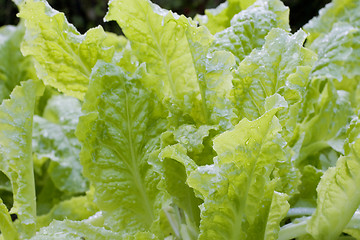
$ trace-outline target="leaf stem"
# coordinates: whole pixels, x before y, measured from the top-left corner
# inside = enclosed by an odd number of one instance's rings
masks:
[[[300,220],[300,222],[295,223],[291,223],[284,226],[280,228],[279,234],[278,236],[278,240],[287,240],[291,239],[307,234],[306,228],[308,220],[312,219],[310,218],[312,217],[306,217],[298,220]]]
[[[295,217],[304,216],[308,216],[313,214],[315,210],[315,208],[297,207],[299,208],[291,208],[288,212],[286,216],[287,217]]]
[[[176,221],[172,215],[169,211],[172,209],[174,210],[174,209],[170,207],[168,208],[164,208],[163,210],[168,220],[170,225],[174,232],[176,236],[176,237],[180,238],[180,232],[179,227]]]

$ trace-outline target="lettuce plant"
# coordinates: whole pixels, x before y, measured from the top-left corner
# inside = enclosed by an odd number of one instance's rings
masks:
[[[333,0],[312,20],[295,33],[290,33],[288,8],[279,0],[230,0],[192,19],[161,8],[147,0],[111,0],[104,20],[117,22],[125,36],[120,36],[104,31],[100,25],[81,35],[63,14],[55,10],[44,0],[17,0],[20,22],[18,26],[0,27],[0,238],[5,240],[28,239],[164,239],[168,240],[297,239],[360,239],[360,107],[360,0]]]

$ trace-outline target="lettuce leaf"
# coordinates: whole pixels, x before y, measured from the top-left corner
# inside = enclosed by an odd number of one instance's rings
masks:
[[[316,206],[317,194],[316,189],[323,174],[324,173],[320,170],[316,169],[314,166],[310,165],[306,165],[302,170],[301,175],[302,173],[301,180],[301,184],[299,187],[299,194],[296,199],[296,203],[295,205],[296,207],[300,207],[315,208]]]
[[[236,75],[233,81],[234,87],[233,92],[236,105],[240,116],[253,120],[262,115],[265,111],[265,99],[276,93],[280,94],[287,89],[290,84],[287,79],[293,74],[297,73],[297,69],[301,66],[310,66],[315,60],[315,54],[309,50],[301,47],[307,35],[301,30],[292,35],[281,29],[276,29],[271,30],[267,36],[265,43],[261,50],[256,49],[247,57],[241,62],[239,67],[236,71]],[[291,87],[295,90],[300,89],[306,84],[299,82],[297,86]]]
[[[121,236],[118,234],[106,229],[103,227],[93,226],[89,221],[91,218],[89,220],[79,221],[75,221],[67,220],[59,221],[55,220],[47,227],[42,228],[35,236],[30,239],[33,240],[49,240],[47,239],[61,240],[65,239],[74,240],[84,239],[91,240],[102,239],[106,240],[115,239],[119,239]]]
[[[19,17],[25,20],[26,32],[21,48],[22,53],[26,56],[33,56],[35,60],[35,64],[37,75],[48,85],[55,87],[66,94],[82,100],[87,89],[92,68],[98,59],[100,59],[111,62],[115,49],[114,47],[106,46],[106,41],[107,35],[101,27],[90,29],[86,34],[81,35],[72,24],[69,24],[63,13],[60,13],[50,7],[46,1],[27,0],[26,3],[20,5],[20,10]]]
[[[233,130],[222,133],[214,139],[214,148],[218,155],[213,165],[201,166],[191,173],[187,181],[190,186],[199,192],[204,201],[200,208],[201,212],[200,232],[199,239],[260,239],[265,237],[265,232],[277,231],[274,222],[276,218],[279,225],[280,217],[269,216],[272,201],[277,180],[270,177],[272,171],[276,162],[284,160],[286,154],[282,148],[286,144],[279,133],[281,129],[278,119],[274,116],[278,109],[273,109],[252,122],[244,119],[237,124]]]
[[[360,25],[359,14],[360,6],[359,2],[351,0],[341,1],[334,0],[319,12],[319,16],[311,20],[304,28],[310,34],[306,45],[318,53],[319,57],[313,69],[312,77],[324,79],[326,78],[334,80],[337,89],[349,91],[351,95],[350,99],[354,108],[358,108],[358,95],[359,89],[358,84],[360,80],[360,73],[359,68],[360,60],[359,56],[360,52],[358,43],[360,35],[359,29]]]
[[[147,73],[141,80],[144,86],[154,92],[168,108],[171,113],[172,119],[177,119],[171,124],[177,126],[184,123],[211,124],[219,123],[226,128],[230,127],[229,120],[235,116],[232,110],[230,102],[224,98],[230,92],[232,76],[229,71],[234,64],[234,59],[232,55],[226,52],[218,52],[208,55],[206,54],[213,39],[211,34],[203,27],[197,28],[192,20],[163,9],[147,0],[138,0],[134,1],[111,1],[109,5],[109,11],[105,18],[107,20],[116,20],[130,42],[133,51],[137,59],[141,62],[146,62]]]
[[[238,65],[255,48],[260,49],[265,42],[265,36],[269,33],[272,28],[281,28],[287,31],[290,29],[288,19],[289,9],[283,5],[281,1],[277,0],[272,0],[262,1],[262,0],[255,3],[246,9],[237,14],[232,18],[230,26],[222,31],[215,34],[215,39],[212,45],[212,49],[217,49],[226,50],[234,54]]]
[[[269,211],[265,231],[264,239],[267,240],[277,240],[280,228],[280,227],[279,223],[284,219],[290,207],[290,205],[288,202],[288,195],[277,192],[274,192],[273,197]]]
[[[192,113],[193,119],[198,123],[200,122],[211,125],[216,125],[222,130],[231,128],[237,119],[234,106],[230,100],[230,94],[232,86],[231,81],[233,77],[231,70],[235,64],[233,55],[225,51],[211,51],[210,47],[213,41],[213,36],[203,27],[188,26],[186,33],[186,37],[189,45],[189,49],[191,53],[192,59],[196,74],[196,80],[199,87],[199,92],[194,92],[201,96],[201,101],[197,106],[198,96],[192,101],[196,103],[188,106],[195,110],[190,110],[193,112],[201,110],[204,116],[194,113]]]
[[[338,23],[334,25],[332,30],[321,38],[317,38],[311,45],[311,49],[315,50],[318,54],[318,59],[312,71],[312,77],[317,78],[324,78],[337,80],[337,85],[342,89],[352,92],[360,78],[360,71],[358,67],[360,60],[360,48],[357,43],[360,39],[360,29],[353,27],[349,24],[342,23]],[[350,82],[353,78],[357,78],[357,81]],[[329,43],[328,39],[333,39]]]
[[[35,188],[32,155],[32,144],[31,140],[34,108],[36,97],[42,94],[44,87],[41,82],[33,80],[29,80],[14,88],[9,100],[4,100],[0,107],[0,170],[7,175],[11,182],[14,196],[14,204],[10,212],[16,214],[19,220],[18,229],[22,237],[30,237],[35,233],[36,215]],[[7,229],[1,229],[3,232]]]
[[[166,196],[156,188],[161,178],[148,163],[149,154],[159,148],[159,142],[156,136],[162,132],[164,128],[160,110],[161,106],[154,96],[141,86],[139,81],[140,75],[127,76],[120,67],[102,62],[98,62],[93,71],[89,88],[83,106],[84,116],[80,117],[80,121],[76,133],[83,145],[80,155],[80,159],[84,169],[84,174],[90,181],[95,188],[95,201],[105,218],[105,225],[114,231],[132,235],[139,231],[150,231],[155,227],[162,205],[166,203]]]
[[[0,199],[0,229],[3,237],[7,240],[15,240],[19,238],[17,230],[14,224],[13,223],[10,215],[7,208],[3,202],[1,198]]]
[[[307,231],[316,239],[337,239],[354,214],[360,203],[360,193],[358,189],[360,182],[360,160],[359,156],[360,152],[360,140],[359,136],[360,130],[360,122],[358,118],[354,118],[350,126],[348,132],[348,137],[345,146],[345,155],[340,157],[336,163],[336,167],[330,168],[326,171],[317,188],[318,195],[317,206],[316,210],[307,225]]]
[[[200,211],[199,206],[203,201],[198,197],[194,191],[187,183],[187,178],[190,173],[196,169],[197,165],[187,154],[186,149],[180,144],[176,144],[174,145],[165,147],[160,153],[159,156],[161,160],[161,163],[155,164],[156,169],[164,178],[163,186],[171,196],[174,203],[173,211],[179,214],[172,214],[176,216],[171,218],[171,212],[168,210],[164,210],[167,216],[177,237],[191,239],[197,239],[199,232],[198,228],[200,223]],[[175,208],[181,209],[180,211]]]
[[[330,147],[340,153],[344,153],[343,146],[346,136],[346,127],[354,113],[350,103],[349,93],[341,90],[337,91],[332,81],[324,82],[320,80],[314,80],[310,85],[307,95],[307,100],[304,104],[305,107],[302,111],[307,114],[305,118],[299,126],[301,134],[297,144],[301,146],[299,154],[294,156],[297,160],[297,164],[304,164],[301,162],[311,155],[315,155],[325,149]],[[318,166],[318,163],[310,163],[317,166]]]
[[[39,160],[36,161],[44,163],[48,158],[50,161],[47,171],[53,183],[61,191],[76,194],[85,192],[88,188],[88,182],[82,175],[82,167],[80,163],[79,156],[81,146],[75,135],[75,131],[81,112],[81,104],[76,98],[60,95],[49,98],[42,117],[38,116],[34,116],[33,147],[34,156]]]
[[[201,15],[196,16],[196,20],[200,22],[200,24],[205,26],[209,29],[212,34],[214,34],[223,30],[230,26],[230,21],[234,15],[252,5],[256,0],[227,0],[216,8],[212,9],[205,10],[205,15],[201,16]]]
[[[324,8],[319,11],[319,16],[315,17],[306,24],[304,28],[310,35],[307,40],[308,45],[312,44],[315,39],[320,38],[324,38],[324,35],[328,33],[333,29],[335,24],[340,22],[345,23],[350,23],[354,27],[360,27],[360,22],[359,18],[360,14],[360,5],[359,1],[355,0],[334,0]]]
[[[25,26],[21,23],[17,26],[4,26],[0,28],[0,59],[1,57],[0,66],[0,104],[4,99],[8,99],[14,87],[22,81],[30,79],[36,79],[35,69],[29,57],[25,57],[21,54],[20,49],[20,44],[23,38],[25,31]]]
[[[160,8],[149,0],[114,0],[109,2],[109,11],[104,19],[117,21],[126,37],[106,32],[99,26],[82,34],[44,0],[16,0],[22,19],[18,27],[7,26],[0,28],[0,174],[0,239],[164,239],[168,240],[247,239],[287,240],[338,239],[359,237],[360,206],[359,179],[360,132],[359,107],[360,99],[359,2],[355,0],[334,0],[301,30],[293,34],[289,32],[289,11],[280,0],[229,0],[194,20]]]
[[[47,214],[38,216],[37,221],[36,228],[39,229],[47,226],[54,220],[62,221],[66,219],[70,220],[79,221],[86,219],[97,213],[98,209],[94,201],[93,191],[86,192],[86,196],[77,196],[72,198],[68,200],[63,201],[54,206]]]
[[[160,7],[146,0],[131,0],[120,1],[118,0],[109,2],[109,11],[105,18],[107,21],[114,20],[118,23],[125,35],[130,41],[133,49],[140,62],[146,62],[149,74],[146,79],[142,80],[145,87],[152,89],[162,98],[172,96],[176,99],[182,99],[185,93],[198,89],[196,82],[191,80],[195,77],[195,72],[192,61],[185,34],[185,30],[189,20],[184,17],[160,8]]]

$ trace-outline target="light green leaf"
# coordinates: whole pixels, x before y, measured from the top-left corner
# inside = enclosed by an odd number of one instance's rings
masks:
[[[113,63],[115,63],[119,66],[125,70],[129,73],[135,73],[140,64],[140,63],[132,49],[130,44],[129,41],[128,42],[121,52],[115,54],[113,59]]]
[[[360,203],[360,192],[358,187],[360,183],[360,140],[359,136],[360,130],[360,121],[358,118],[354,118],[348,130],[348,138],[345,147],[345,155],[340,157],[337,162],[336,167],[330,168],[326,171],[317,188],[318,195],[317,206],[316,210],[311,219],[307,225],[307,231],[316,239],[327,239],[325,240],[337,239],[354,214]]]
[[[351,101],[354,108],[358,108],[358,96],[360,76],[359,63],[360,65],[360,46],[357,44],[360,40],[360,5],[359,1],[353,0],[348,0],[344,1],[334,0],[320,11],[319,17],[312,19],[304,28],[310,35],[307,40],[307,46],[317,52],[319,56],[318,60],[313,68],[313,78],[326,78],[334,80],[336,88],[340,90],[345,90],[351,92]]]
[[[82,109],[85,115],[81,117],[76,132],[77,136],[83,145],[80,155],[81,162],[84,168],[84,174],[90,181],[95,188],[95,201],[105,218],[105,225],[115,231],[125,232],[131,235],[139,231],[149,231],[159,217],[159,212],[166,200],[163,193],[156,188],[161,178],[147,162],[150,154],[159,148],[159,140],[157,136],[163,132],[164,124],[161,118],[161,105],[157,102],[155,97],[142,87],[139,80],[141,75],[128,76],[117,66],[99,61],[93,70],[90,85]]]
[[[330,32],[323,37],[316,39],[310,47],[318,53],[318,59],[313,68],[312,73],[312,78],[324,78],[337,80],[342,89],[352,92],[360,78],[360,71],[359,67],[360,61],[360,48],[357,43],[360,41],[360,30],[351,26],[350,24],[335,24]],[[358,81],[349,85],[348,81],[358,76]],[[344,79],[345,84],[341,84]],[[327,40],[331,38],[331,41]]]
[[[318,38],[309,46],[318,53],[319,57],[312,70],[312,77],[322,79],[333,79],[335,86],[338,90],[345,90],[350,92],[350,100],[354,109],[359,107],[359,92],[360,72],[360,48],[358,44],[360,40],[360,32],[359,28],[356,28],[347,23],[336,23],[330,32]],[[331,41],[327,40],[331,38]]]
[[[248,8],[235,15],[231,21],[231,26],[230,26],[222,31],[215,34],[215,40],[212,45],[212,49],[225,50],[229,51],[234,54],[238,65],[246,56],[250,54],[253,49],[262,47],[265,42],[265,37],[271,29],[277,27],[288,31],[290,30],[288,18],[289,14],[289,9],[283,5],[282,1],[276,0],[260,0]]]
[[[107,21],[114,20],[119,24],[127,38],[130,40],[133,50],[140,62],[146,62],[147,68],[149,74],[142,80],[145,87],[154,90],[160,98],[168,97],[172,96],[176,99],[182,99],[185,94],[199,89],[195,80],[195,72],[185,33],[186,26],[188,25],[190,20],[171,12],[165,10],[147,0],[115,0],[110,2],[109,7],[109,11],[105,18]]]
[[[20,49],[20,44],[22,40],[24,35],[25,29],[21,22],[17,27],[13,26],[4,26],[0,28],[0,103],[5,99],[9,98],[11,92],[16,85],[23,81],[36,78],[35,69],[29,57],[25,57],[21,54]]]
[[[163,133],[161,137],[161,148],[163,148],[170,145],[174,145],[178,143],[182,145],[186,150],[187,154],[196,164],[201,165],[209,164],[213,163],[213,157],[216,155],[212,147],[212,138],[219,132],[219,128],[214,125],[202,125],[198,127],[194,125],[183,124],[173,130],[169,130]]]
[[[105,240],[122,239],[120,235],[104,228],[105,227],[100,227],[94,226],[89,223],[90,218],[89,220],[79,221],[75,221],[67,220],[59,221],[55,220],[47,227],[42,228],[35,236],[30,239],[33,240],[50,240],[48,239],[57,240],[77,240],[81,239],[92,240],[98,240],[100,239]]]
[[[35,103],[36,97],[42,94],[44,87],[40,81],[29,80],[14,88],[9,100],[4,100],[0,107],[0,170],[6,174],[11,181],[14,197],[14,204],[11,213],[16,213],[19,219],[21,235],[23,237],[31,237],[35,232],[35,221],[36,213],[35,192],[32,153],[32,144],[31,140],[32,132],[33,115],[35,107]]]
[[[312,44],[315,39],[319,38],[323,38],[325,34],[329,33],[333,28],[335,24],[340,22],[345,23],[350,23],[354,27],[360,27],[360,2],[357,0],[334,0],[324,8],[319,11],[319,16],[313,18],[309,23],[304,26],[304,30],[308,32],[309,36],[307,39],[307,45]]]
[[[86,196],[82,196],[74,197],[68,200],[63,201],[53,207],[49,213],[37,217],[37,221],[36,228],[39,229],[48,226],[53,220],[57,220],[61,221],[65,219],[71,220],[78,221],[86,219],[95,214],[98,210],[97,206],[95,205],[94,200],[93,193],[88,192]]]
[[[106,37],[102,43],[103,46],[106,47],[114,47],[116,52],[121,52],[125,48],[128,43],[128,41],[125,36],[116,34],[111,32],[105,32],[106,36]]]
[[[306,114],[305,118],[299,126],[299,132],[303,135],[299,138],[298,142],[301,146],[298,156],[294,154],[294,159],[297,158],[297,164],[299,164],[309,156],[314,155],[325,149],[330,147],[340,153],[344,153],[343,146],[346,136],[346,125],[348,124],[353,113],[350,102],[348,92],[339,90],[337,92],[332,81],[327,81],[327,83],[320,80],[314,80],[308,88],[309,90],[306,96],[306,101],[301,113]]]
[[[197,126],[191,125],[181,125],[181,126],[177,128],[173,131],[174,139],[175,140],[184,146],[187,150],[188,151],[194,154],[199,154],[203,151],[204,147],[203,143],[204,139],[210,135],[210,131],[213,130],[217,130],[216,126],[213,126],[203,125],[198,128],[195,127]]]
[[[145,87],[155,92],[158,97],[168,106],[174,126],[178,126],[184,123],[210,124],[219,124],[228,129],[232,118],[236,117],[232,110],[231,102],[227,100],[231,87],[232,75],[230,71],[234,63],[234,57],[228,52],[218,52],[207,55],[207,51],[213,39],[212,35],[203,27],[198,28],[191,20],[160,8],[156,5],[146,0],[126,1],[111,1],[106,20],[116,20],[129,40],[134,53],[139,62],[146,62],[147,73],[141,80]]]
[[[274,169],[272,173],[272,178],[279,179],[275,190],[282,193],[286,193],[289,197],[293,197],[294,195],[298,193],[298,187],[300,183],[300,171],[296,168],[295,163],[291,158],[292,154],[292,150],[287,145],[284,150],[286,154],[285,160],[276,162]],[[298,103],[288,106],[288,102],[280,94],[276,93],[275,94],[265,99],[264,107],[266,111],[270,111],[273,109],[280,109],[277,113],[278,118],[279,122],[282,126],[282,136],[285,135],[283,139],[291,138],[292,134],[289,134],[289,128],[291,131],[292,125],[291,127],[292,122],[290,121],[294,121],[296,126],[296,114],[292,115],[294,110],[292,109],[297,107]],[[288,90],[295,90],[290,88],[291,84],[288,83]],[[293,101],[294,99],[289,98],[289,102]],[[284,95],[288,97],[286,93]]]
[[[343,232],[351,236],[355,239],[358,240],[356,239],[360,239],[360,230],[358,229],[345,229]]]
[[[185,211],[186,216],[194,226],[197,231],[200,221],[200,210],[198,206],[202,203],[201,199],[197,198],[195,195],[194,190],[187,185],[186,181],[189,174],[196,169],[197,165],[192,159],[187,156],[187,152],[185,148],[179,144],[175,144],[177,145],[168,146],[162,150],[159,156],[161,160],[161,172],[165,179],[164,184],[167,190],[172,197],[176,205]],[[184,218],[183,221],[178,223],[178,229],[180,233],[180,224],[185,222]]]
[[[185,32],[191,20],[163,9],[147,0],[116,0],[109,3],[109,11],[105,19],[108,20],[116,20],[126,36],[130,41],[132,49],[139,62],[146,62],[147,74],[142,77],[141,81],[145,87],[155,92],[157,96],[171,108],[170,112],[173,112],[174,119],[179,120],[178,116],[189,115],[197,122],[203,123],[207,120],[199,100],[200,96],[199,88],[191,54]],[[175,123],[172,125],[177,125],[182,123]]]
[[[251,120],[255,119],[262,115],[265,111],[264,104],[266,98],[276,93],[280,93],[286,90],[289,76],[295,73],[300,66],[309,66],[315,61],[315,54],[309,50],[302,47],[306,34],[301,30],[292,35],[281,29],[272,29],[267,36],[265,43],[261,50],[256,49],[240,63],[240,65],[236,72],[235,78],[233,81],[234,87],[233,94],[240,116],[245,117]],[[296,87],[301,88],[303,83]]]
[[[297,197],[296,203],[295,207],[316,207],[316,203],[317,197],[316,189],[321,178],[323,174],[323,172],[319,170],[317,170],[314,166],[310,165],[306,165],[302,170],[301,183],[299,187],[299,194]]]
[[[298,168],[296,168],[294,161],[291,160],[291,154],[292,152],[289,147],[283,147],[285,148],[286,156],[285,160],[281,161],[279,161],[275,164],[275,168],[272,173],[272,178],[278,179],[278,182],[276,187],[275,190],[282,193],[285,193],[291,198],[299,192],[298,188],[301,182],[300,180],[301,176],[301,174]]]
[[[123,239],[126,240],[158,240],[158,238],[153,234],[149,232],[139,232],[133,235],[127,235],[123,236]]]
[[[252,5],[256,0],[227,0],[216,8],[212,9],[205,10],[205,15],[201,16],[201,15],[196,16],[196,20],[200,22],[200,24],[205,26],[209,29],[212,34],[222,31],[230,26],[230,21],[233,17],[236,14]]]
[[[312,68],[311,66],[301,66],[296,68],[296,72],[289,75],[286,82],[286,87],[281,90],[280,93],[287,102],[288,104],[288,108],[281,110],[277,115],[281,124],[283,127],[283,135],[287,142],[290,147],[291,145],[296,152],[296,146],[294,146],[299,137],[299,130],[298,123],[302,121],[304,117],[301,110],[303,103],[307,98],[306,94],[307,94],[308,87],[310,80],[310,75]]]
[[[286,155],[283,148],[286,143],[279,134],[281,126],[274,115],[279,109],[273,109],[256,120],[251,122],[244,118],[233,130],[223,133],[214,139],[214,148],[218,155],[213,165],[201,166],[191,173],[188,179],[188,184],[200,193],[205,202],[201,206],[200,239],[259,239],[264,238],[268,218],[275,187],[277,183],[276,179],[271,179],[270,175],[277,161],[284,161]],[[271,223],[269,228],[273,229],[275,224]]]
[[[192,117],[195,119],[204,118],[203,123],[210,124],[218,125],[221,131],[231,128],[236,121],[237,121],[233,105],[229,99],[232,86],[231,81],[233,77],[231,70],[235,64],[233,55],[225,51],[215,51],[209,52],[209,49],[213,40],[213,36],[203,27],[197,27],[189,25],[187,29],[186,34],[196,74],[196,80],[199,87],[199,94],[201,98],[201,102],[195,106],[188,105],[195,112],[191,115],[194,116],[199,115],[195,113],[199,107],[204,116],[198,117]]]
[[[1,198],[0,199],[0,232],[4,239],[9,240],[17,240],[19,237],[17,231],[14,224],[13,223],[10,215],[7,208],[3,202]]]
[[[79,155],[81,146],[75,135],[75,131],[81,111],[81,104],[76,98],[59,95],[49,99],[44,111],[43,117],[35,116],[34,121],[33,146],[33,151],[38,160],[43,162],[47,159],[51,160],[50,164],[47,170],[54,184],[60,191],[64,191],[72,193],[82,193],[86,191],[88,187],[87,181],[82,175],[82,167],[79,160]]]
[[[63,13],[60,13],[50,7],[46,1],[38,0],[28,0],[26,3],[21,5],[20,10],[19,17],[25,20],[26,32],[24,40],[21,49],[22,53],[26,56],[30,55],[34,57],[37,74],[45,83],[58,89],[68,95],[76,97],[82,100],[87,88],[92,67],[94,66],[98,59],[101,59],[110,62],[113,56],[115,49],[108,46],[109,42],[106,41],[107,35],[101,27],[90,29],[86,34],[81,35],[72,24],[69,24]]]
[[[278,240],[287,240],[291,239],[306,240],[314,240],[306,231],[306,225],[311,217],[300,217],[302,218],[297,218],[292,221],[292,222],[281,227],[280,231],[278,235]]]
[[[288,198],[289,197],[285,194],[274,192],[273,197],[270,208],[266,226],[264,239],[267,240],[276,240],[278,239],[278,235],[280,228],[280,223],[285,217],[290,207],[289,203],[287,202]]]

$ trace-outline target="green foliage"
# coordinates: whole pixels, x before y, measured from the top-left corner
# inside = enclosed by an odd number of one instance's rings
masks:
[[[43,85],[40,81],[32,80],[28,80],[15,88],[10,96],[10,99],[3,101],[0,107],[0,116],[1,120],[0,125],[1,129],[0,136],[0,170],[7,175],[11,182],[14,198],[14,203],[11,212],[17,214],[19,218],[18,227],[21,237],[30,237],[35,233],[36,217],[36,211],[35,192],[31,142],[33,118],[36,97],[41,95],[44,89]],[[2,231],[12,230],[12,228],[2,228]],[[1,202],[2,211],[4,210],[4,206]]]
[[[0,29],[0,225],[1,239],[130,239],[203,240],[212,239],[267,239],[343,239],[343,233],[359,238],[360,135],[359,104],[360,79],[359,36],[360,5],[358,0],[333,1],[302,29],[293,34],[289,32],[289,10],[278,0],[230,0],[194,19],[168,11],[147,0],[110,0],[106,21],[115,20],[126,36],[105,32],[101,27],[93,28],[82,34],[59,12],[51,8],[45,0],[16,1],[20,11],[21,22],[17,27],[5,26]]]
[[[0,99],[1,103],[4,99],[8,99],[13,88],[21,82],[30,78],[36,79],[35,69],[31,62],[31,57],[24,57],[20,51],[20,44],[23,38],[25,31],[25,27],[20,23],[17,27],[13,26],[4,26],[0,28],[0,54],[1,58],[0,65]]]

